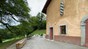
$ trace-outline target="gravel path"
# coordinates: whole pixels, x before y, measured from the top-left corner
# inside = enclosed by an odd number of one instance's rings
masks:
[[[32,39],[27,41],[26,45],[21,49],[88,49],[88,48],[83,47],[71,44],[60,42],[58,42],[47,40],[38,36],[39,37],[32,37]]]

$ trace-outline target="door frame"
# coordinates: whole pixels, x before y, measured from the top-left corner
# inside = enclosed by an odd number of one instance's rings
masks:
[[[88,35],[87,37],[88,33],[88,19],[85,21],[86,25],[85,25],[86,27],[85,31],[86,29],[85,36],[85,44],[88,43]]]
[[[85,46],[83,45],[87,44],[85,43],[86,39],[86,23],[85,23],[88,18],[88,16],[84,16],[81,21],[81,45]]]

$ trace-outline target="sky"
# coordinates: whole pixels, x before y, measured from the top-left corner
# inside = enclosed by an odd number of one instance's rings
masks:
[[[29,8],[31,9],[30,14],[33,16],[35,16],[39,13],[37,12],[41,12],[46,2],[46,0],[27,0],[28,2]]]

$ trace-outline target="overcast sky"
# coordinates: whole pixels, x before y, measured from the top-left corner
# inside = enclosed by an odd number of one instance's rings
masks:
[[[31,10],[30,14],[33,16],[37,15],[38,12],[42,12],[41,11],[43,8],[45,4],[46,0],[27,0],[28,2],[29,7]]]

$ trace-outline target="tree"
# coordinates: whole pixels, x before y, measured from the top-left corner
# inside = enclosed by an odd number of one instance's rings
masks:
[[[28,36],[30,34],[33,32],[33,29],[28,21],[22,21],[22,23],[17,27],[21,30],[21,34],[23,31],[23,34]]]
[[[28,8],[27,1],[25,0],[0,0],[0,23],[1,23],[6,26],[6,29],[7,27],[9,31],[10,30],[12,32],[9,28],[11,25],[8,23],[7,24],[4,18],[3,20],[3,15],[5,17],[4,15],[9,15],[11,16],[6,16],[6,17],[10,17],[13,18],[15,21],[20,22],[21,20],[25,20],[25,19],[29,18],[29,13],[30,9]],[[15,20],[17,19],[12,15],[16,15],[14,16],[21,18],[19,20]],[[9,22],[10,18],[9,18],[8,21],[9,23],[10,21]],[[8,18],[6,18],[6,19],[7,19]]]
[[[28,17],[29,14],[28,13],[30,9],[28,8],[26,0],[1,0],[0,3],[0,9],[1,15],[11,15],[12,17],[13,14],[17,16],[26,17]]]
[[[45,15],[42,13],[38,13],[37,17],[39,22],[38,25],[38,29],[45,29],[46,27],[46,22]]]
[[[2,41],[4,38],[8,38],[7,33],[5,32],[9,32],[5,29],[4,31],[4,29],[0,29],[0,43],[2,43]]]
[[[32,26],[34,29],[35,30],[39,28],[36,26],[40,25],[38,24],[39,22],[37,17],[30,17],[30,22],[29,20],[30,26]]]
[[[46,29],[46,22],[45,15],[42,13],[38,13],[38,15],[34,17],[30,17],[30,21],[29,19],[30,25],[35,29],[33,30],[40,29]]]
[[[19,22],[24,21],[22,20],[26,21],[24,20],[29,19],[30,14],[29,16],[30,9],[28,7],[27,1],[25,0],[0,0],[0,23],[6,27],[11,33],[18,35],[16,32],[19,32],[17,29],[20,29],[15,26],[13,26],[9,23],[13,22],[11,19],[11,18],[16,21]],[[2,38],[3,34],[0,34],[0,38],[0,42],[2,42]],[[10,34],[8,33],[10,32],[5,32],[5,35],[7,35],[7,33]],[[0,31],[0,33],[2,32],[3,33],[5,31]],[[18,20],[15,18],[16,16],[18,19]],[[13,30],[15,30],[16,28],[16,31]],[[15,16],[15,17],[14,18],[14,16]],[[5,29],[4,28],[4,30],[5,30]]]

